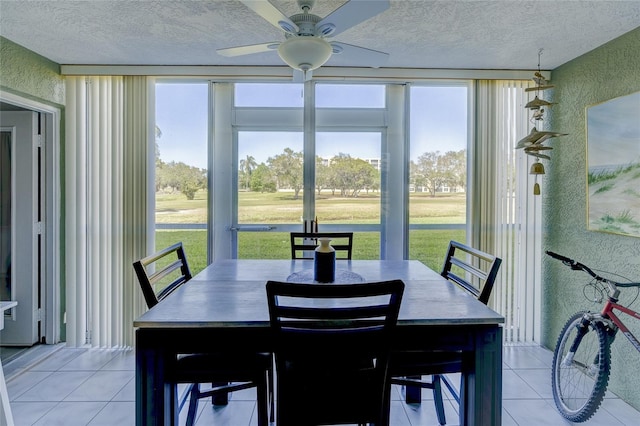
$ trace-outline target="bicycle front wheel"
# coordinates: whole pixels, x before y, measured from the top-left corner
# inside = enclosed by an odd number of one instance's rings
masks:
[[[582,319],[586,312],[578,312],[567,321],[560,335],[554,352],[552,368],[552,379],[553,395],[556,406],[562,416],[573,422],[583,422],[589,419],[600,406],[607,387],[610,369],[610,342],[604,326],[600,321],[586,321]]]

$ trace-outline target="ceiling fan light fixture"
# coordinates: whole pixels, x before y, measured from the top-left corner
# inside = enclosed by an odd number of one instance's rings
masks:
[[[290,37],[278,46],[278,53],[282,60],[294,69],[305,71],[316,69],[325,64],[332,54],[332,46],[325,40],[317,37],[309,36]]]
[[[330,23],[326,23],[316,28],[316,30],[317,34],[325,37],[328,36],[334,32],[335,32],[336,28],[335,24]]]
[[[283,20],[279,21],[278,20],[278,24],[282,30],[289,34],[294,34],[296,33],[298,29],[296,28],[288,22]]]

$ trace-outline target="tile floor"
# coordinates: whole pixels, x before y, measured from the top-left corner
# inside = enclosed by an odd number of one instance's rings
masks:
[[[135,382],[134,377],[135,359],[133,350],[76,349],[48,345],[38,354],[26,355],[5,365],[9,395],[16,426],[64,426],[97,425],[123,426],[135,424]],[[503,393],[503,425],[569,425],[555,410],[550,387],[551,352],[536,346],[506,346],[504,350]],[[235,393],[227,406],[222,407],[200,402],[197,425],[256,426],[254,395],[252,389]],[[404,404],[401,390],[398,386],[394,391],[391,412],[391,426],[438,425],[429,390],[423,392],[424,401],[420,404]],[[640,425],[640,413],[609,392],[598,412],[586,425]],[[448,400],[446,404],[446,414],[449,425],[458,425],[456,403]],[[181,415],[181,424],[185,419]]]

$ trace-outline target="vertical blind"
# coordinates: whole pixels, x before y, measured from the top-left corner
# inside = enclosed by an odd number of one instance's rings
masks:
[[[145,198],[148,172],[144,167],[148,153],[147,82],[145,77],[70,77],[66,77],[67,115],[65,157],[66,198],[65,233],[67,343],[71,346],[115,347],[133,345],[133,318],[141,312],[143,304],[134,280],[131,264],[136,255],[146,254],[147,232],[147,208],[139,200]]]
[[[533,86],[530,81],[518,80],[476,81],[476,150],[474,157],[474,193],[484,194],[472,200],[472,244],[484,250],[498,255],[503,261],[498,279],[494,288],[491,306],[505,317],[504,340],[509,343],[532,343],[539,340],[540,312],[540,250],[541,246],[540,197],[532,195],[532,185],[529,173],[530,161],[522,151],[514,149],[518,141],[528,133],[533,125],[529,120],[527,111],[524,107],[528,101],[525,88]]]

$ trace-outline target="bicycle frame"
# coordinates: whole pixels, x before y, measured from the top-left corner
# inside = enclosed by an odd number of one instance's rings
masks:
[[[609,297],[601,312],[602,319],[608,319],[615,324],[615,325],[627,338],[636,349],[640,352],[640,341],[631,333],[614,311],[614,309],[626,314],[636,319],[640,319],[640,313],[637,312],[627,307],[618,304],[616,299]]]

